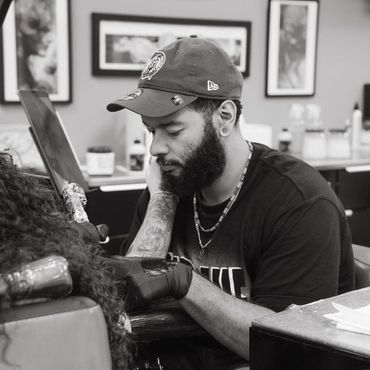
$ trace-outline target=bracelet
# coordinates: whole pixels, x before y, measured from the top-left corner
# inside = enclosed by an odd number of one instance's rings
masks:
[[[161,194],[174,197],[177,203],[179,202],[179,197],[175,194],[171,192],[167,191],[157,191],[150,195],[152,196],[157,195],[161,195]]]

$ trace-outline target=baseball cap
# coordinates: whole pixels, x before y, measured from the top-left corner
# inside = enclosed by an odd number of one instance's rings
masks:
[[[225,51],[213,42],[202,38],[193,36],[180,39],[155,52],[141,73],[137,89],[117,100],[107,105],[107,110],[113,112],[126,108],[141,115],[151,117],[159,117],[171,114],[191,103],[199,97],[224,100],[231,99],[240,99],[242,91],[243,81],[242,75]]]

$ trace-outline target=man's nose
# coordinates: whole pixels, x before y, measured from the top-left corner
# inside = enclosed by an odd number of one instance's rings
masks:
[[[157,132],[153,134],[153,138],[152,141],[150,148],[150,153],[151,155],[156,157],[161,156],[168,154],[169,150],[168,145],[166,142],[165,138],[161,134]]]

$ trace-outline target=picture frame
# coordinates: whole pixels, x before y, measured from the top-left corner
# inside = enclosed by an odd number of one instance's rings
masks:
[[[315,92],[316,65],[319,5],[319,0],[269,0],[268,14],[266,68],[266,86],[265,95],[270,97],[274,96],[278,97],[297,96],[313,96]]]
[[[1,42],[0,53],[0,62],[1,88],[0,100],[2,104],[20,103],[17,93],[18,89],[37,90],[46,90],[54,103],[70,103],[72,98],[71,43],[70,8],[70,0],[52,0],[48,2],[40,0],[17,0],[11,4],[0,33]]]
[[[250,66],[251,22],[247,21],[226,21],[172,18],[146,17],[127,15],[92,13],[92,75],[139,75],[146,63],[155,51],[177,39],[193,35],[210,39],[221,45],[231,57],[245,78],[249,76]]]
[[[12,1],[13,0],[0,0],[0,27],[1,27],[5,18],[9,7]]]

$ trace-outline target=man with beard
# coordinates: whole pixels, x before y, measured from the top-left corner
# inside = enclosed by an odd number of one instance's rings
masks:
[[[342,206],[332,190],[318,172],[300,160],[257,143],[250,143],[242,137],[238,122],[241,110],[242,76],[225,52],[210,41],[194,37],[179,40],[156,52],[143,70],[137,90],[108,105],[108,110],[114,111],[127,108],[141,115],[143,123],[153,135],[151,155],[157,159],[152,164],[147,178],[148,188],[140,198],[124,253],[117,264],[118,277],[126,279],[129,285],[131,303],[138,305],[166,296],[173,296],[189,315],[211,335],[207,338],[175,339],[157,349],[161,364],[170,369],[246,369],[249,356],[249,329],[253,320],[259,317],[283,310],[291,304],[303,304],[350,290],[354,287],[353,264],[350,232]]]

